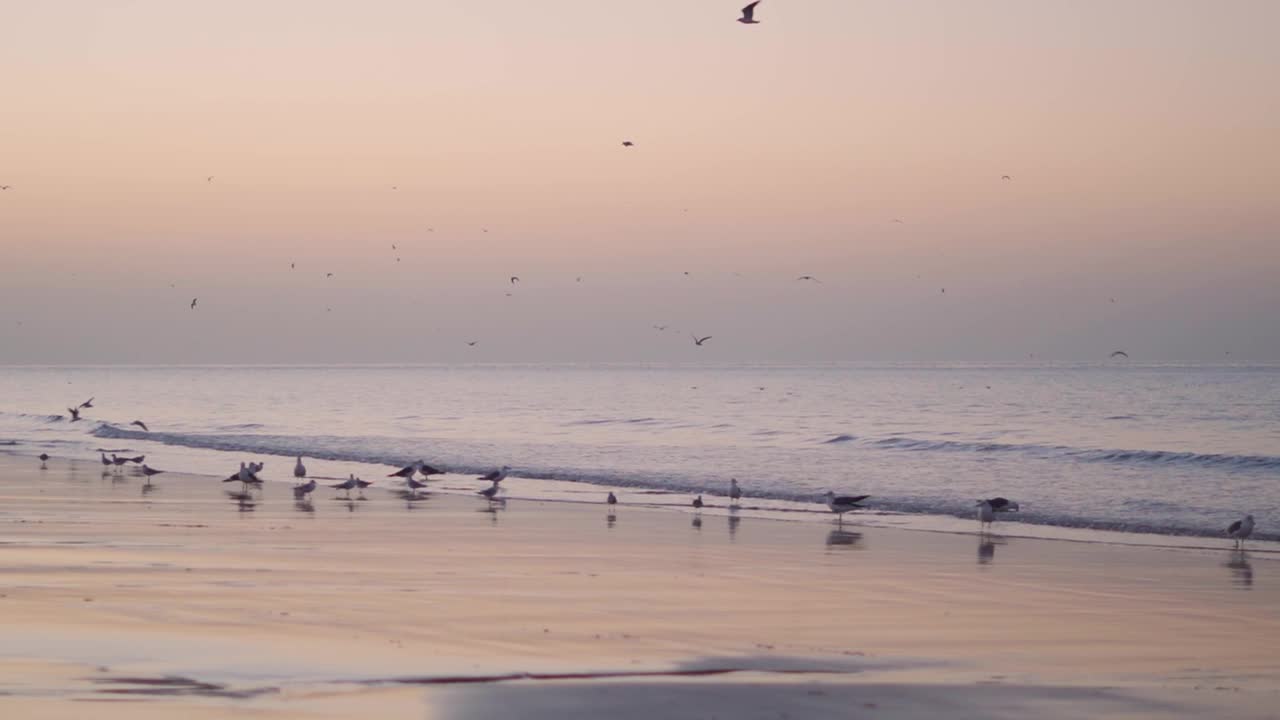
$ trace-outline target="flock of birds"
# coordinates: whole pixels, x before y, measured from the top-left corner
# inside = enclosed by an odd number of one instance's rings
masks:
[[[387,478],[401,478],[405,483],[409,496],[414,497],[427,488],[432,476],[446,474],[441,470],[419,460],[389,474]],[[976,503],[980,532],[984,533],[990,529],[998,514],[1021,511],[1019,502],[1002,497],[981,499]],[[266,463],[241,461],[239,470],[222,479],[223,483],[241,482],[242,496],[264,485],[259,475]],[[871,495],[837,495],[833,490],[825,494],[825,506],[837,516],[837,524],[842,525],[844,514],[865,508],[864,503]],[[145,456],[121,457],[114,453],[109,457],[102,451],[101,460],[105,474],[112,471],[119,473],[127,463],[138,465],[149,486],[153,476],[165,473],[145,465]],[[513,468],[505,466],[475,478],[491,484],[476,493],[491,504],[506,502],[501,496],[501,485]],[[302,456],[297,456],[293,473],[296,482],[292,489],[296,500],[304,501],[319,488],[318,480],[309,477]],[[1255,527],[1254,517],[1250,514],[1228,526],[1225,534],[1235,541],[1235,548],[1242,548],[1244,541],[1250,537]],[[351,490],[362,491],[374,484],[349,473],[348,478],[327,487],[345,492],[345,498],[350,499]],[[736,508],[745,495],[736,478],[731,478],[727,494],[731,509]],[[706,506],[701,492],[690,503],[696,512]],[[609,507],[620,504],[617,495],[611,491],[606,494],[605,502]],[[43,452],[39,457],[43,469],[49,457]]]

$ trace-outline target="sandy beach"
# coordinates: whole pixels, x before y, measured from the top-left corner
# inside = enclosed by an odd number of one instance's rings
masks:
[[[358,500],[322,488],[310,503],[295,503],[287,483],[270,483],[249,502],[234,498],[216,478],[163,474],[147,489],[138,475],[105,476],[96,464],[0,455],[0,715],[13,718],[128,717],[394,718],[585,717],[771,718],[1276,717],[1280,709],[1280,561],[1269,551],[1232,552],[1224,539],[1197,551],[1012,538],[860,527],[853,515],[842,525],[629,507],[513,500],[493,508],[469,493],[475,483],[450,476],[420,500],[375,485]]]

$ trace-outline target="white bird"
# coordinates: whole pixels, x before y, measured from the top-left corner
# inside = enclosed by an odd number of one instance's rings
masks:
[[[1243,546],[1243,541],[1251,535],[1255,524],[1252,514],[1246,516],[1242,519],[1231,524],[1227,529],[1227,535],[1236,540],[1236,547],[1239,548]]]
[[[995,512],[990,502],[985,500],[978,503],[978,518],[980,522],[980,528],[983,529],[992,524]]]
[[[511,468],[509,466],[504,465],[501,469],[493,471],[477,478],[483,480],[490,481],[494,483],[499,483],[506,478]]]
[[[761,0],[755,0],[742,9],[742,17],[736,20],[743,24],[759,24],[759,21],[754,19],[754,10]]]
[[[317,482],[313,479],[305,483],[294,486],[293,491],[296,499],[304,499],[317,488]]]
[[[736,502],[740,500],[742,496],[742,491],[735,478],[731,478],[730,490],[729,491],[729,496],[732,501]]]
[[[851,496],[836,496],[833,491],[826,492],[826,504],[830,511],[837,514],[839,522],[842,522],[842,518],[844,513],[860,508],[860,503],[870,497],[869,495]]]
[[[301,460],[301,456],[297,456],[295,467],[293,473],[295,478],[302,479],[306,477],[307,473],[306,469]]]

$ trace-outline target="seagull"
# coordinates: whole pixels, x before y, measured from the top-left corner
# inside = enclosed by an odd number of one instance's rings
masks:
[[[306,477],[307,472],[305,467],[301,460],[301,456],[297,456],[295,467],[293,473],[295,478],[302,479]]]
[[[71,418],[70,422],[74,423],[75,422],[80,420],[80,413],[78,408],[68,408]]]
[[[110,467],[112,463],[111,460],[106,457],[104,453],[100,453],[102,465],[106,468]],[[104,468],[104,474],[106,472]]]
[[[147,482],[149,483],[152,476],[164,473],[165,471],[152,468],[143,463],[141,470],[142,474],[147,477]]]
[[[759,24],[759,21],[754,19],[754,10],[761,0],[755,0],[742,9],[742,17],[736,20],[740,23],[745,24]]]
[[[209,183],[211,183],[214,178],[214,176],[207,176],[206,178],[206,182]]]
[[[331,278],[335,275],[331,272],[327,272],[329,273],[326,273],[326,278]]]
[[[265,467],[265,463],[257,462],[250,462],[248,466],[249,471],[255,474],[261,471]]]
[[[317,488],[317,482],[313,479],[305,483],[294,486],[293,491],[296,499],[304,499]]]
[[[615,505],[619,502],[616,496],[613,492],[609,492],[606,499],[606,503],[609,505]]]
[[[894,218],[891,223],[900,224],[904,224],[903,220],[898,218]]]
[[[240,465],[240,469],[235,473],[223,480],[223,482],[241,482],[243,487],[247,490],[248,486],[252,484],[256,484],[260,485],[262,482],[251,469],[248,465],[242,461]]]
[[[137,426],[141,428],[145,432],[149,432],[147,425],[143,422],[139,420],[136,420],[128,424],[131,426]]]
[[[984,529],[994,521],[994,509],[992,505],[989,501],[984,500],[978,503],[978,518],[980,522],[980,528]]]
[[[357,487],[362,490],[372,485],[374,483],[371,481],[364,481],[357,477],[355,481]]]
[[[503,465],[500,470],[493,471],[477,478],[483,480],[490,481],[496,484],[499,483],[507,477],[508,473],[511,469],[510,466]]]
[[[625,147],[634,147],[634,143],[629,140],[627,140],[622,142],[622,146]]]
[[[94,407],[92,403],[96,396],[84,402],[77,407],[81,409],[88,408],[92,408]]]
[[[1120,350],[1116,350],[1111,353],[1109,357],[1112,358],[1120,357],[1129,358],[1129,356],[1126,351]]]
[[[340,483],[328,486],[334,489],[341,489],[347,492],[346,493],[347,497],[349,497],[350,490],[358,487],[358,484],[354,474],[350,474],[348,479]]]
[[[984,502],[990,505],[994,512],[1001,512],[1020,511],[1020,504],[1002,497],[996,497],[985,500],[979,501],[979,505]]]
[[[837,496],[831,491],[826,492],[826,505],[833,512],[837,514],[839,521],[841,521],[844,513],[860,508],[860,503],[870,497],[869,495],[851,496]]]
[[[423,462],[420,460],[395,472],[388,475],[387,477],[391,477],[412,478],[415,474],[421,470],[423,466]]]
[[[0,185],[0,191],[5,191],[9,190],[13,186],[7,185]]]
[[[141,455],[130,458],[122,458],[126,462],[131,462],[137,464],[142,464],[145,459],[145,455]]]
[[[196,307],[198,300],[198,298],[193,298],[190,304],[190,309],[194,310]]]
[[[497,496],[500,491],[499,482],[495,480],[490,487],[476,493],[483,496],[491,503],[497,499]]]
[[[797,281],[809,281],[816,282],[820,284],[822,282],[815,277],[810,275],[803,275],[796,278]]]
[[[427,488],[427,484],[416,480],[412,477],[408,477],[406,481],[407,486],[412,494],[416,494],[419,490]]]
[[[473,347],[477,345],[479,341],[467,341],[466,343],[469,347]]]
[[[1245,516],[1243,520],[1236,521],[1227,528],[1226,534],[1231,538],[1235,539],[1237,548],[1243,548],[1243,541],[1251,535],[1255,525],[1253,516],[1251,514]]]
[[[1001,179],[1005,181],[1011,181],[1012,177],[1011,176],[1006,174],[1007,175],[1002,175]]]
[[[517,276],[511,276],[510,279],[510,284],[515,284],[519,282],[520,278]]]
[[[705,505],[700,494],[691,502],[692,507],[699,510]]]
[[[735,478],[731,478],[730,490],[729,491],[729,496],[732,501],[736,502],[740,500],[742,496],[742,491]]]
[[[42,453],[38,456],[41,461],[41,468],[43,469],[46,465],[48,458],[49,460],[49,455],[46,453]]]
[[[659,331],[664,331],[670,326],[666,325],[652,325],[653,329],[655,329]]]
[[[118,468],[130,461],[126,458],[122,458],[113,453],[111,457],[112,464]]]
[[[702,346],[704,343],[712,338],[712,336],[707,336],[699,338],[691,333],[691,337],[692,337],[694,341],[696,346]]]

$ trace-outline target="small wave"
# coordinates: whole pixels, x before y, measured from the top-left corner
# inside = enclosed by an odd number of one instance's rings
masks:
[[[1125,420],[1133,420],[1137,419],[1136,416],[1128,415],[1116,415],[1107,417],[1104,419],[1110,421]]]
[[[824,441],[823,444],[833,444],[844,443],[854,441],[858,438],[854,436],[845,434],[840,434]]]
[[[640,418],[613,418],[576,420],[566,424],[576,426],[605,425],[610,424],[650,424],[662,422],[656,418],[650,417],[642,417]]]
[[[217,429],[226,431],[247,430],[260,429],[265,427],[265,425],[258,423],[245,423],[241,424],[234,424],[221,426]]]

